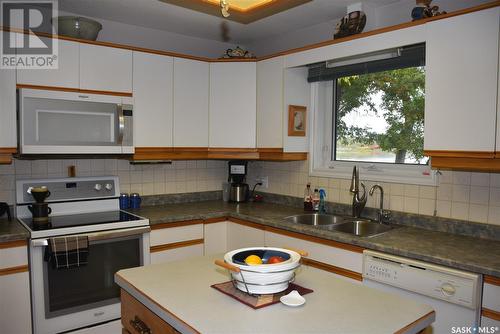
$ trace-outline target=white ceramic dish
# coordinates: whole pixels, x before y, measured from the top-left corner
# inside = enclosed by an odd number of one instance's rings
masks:
[[[288,294],[281,297],[280,298],[281,303],[291,307],[297,307],[302,305],[306,302],[305,298],[298,293],[297,290],[293,290]]]
[[[280,292],[286,290],[289,284],[293,279],[295,270],[300,266],[300,261],[301,257],[297,252],[281,248],[265,247],[252,247],[250,248],[244,248],[231,251],[225,254],[224,258],[225,262],[237,267],[242,271],[238,273],[231,272],[232,277],[236,282],[236,286],[239,290],[253,294],[270,294]],[[238,253],[253,250],[265,250],[282,252],[286,253],[291,257],[286,261],[274,264],[251,265],[236,263],[232,261],[234,255]]]

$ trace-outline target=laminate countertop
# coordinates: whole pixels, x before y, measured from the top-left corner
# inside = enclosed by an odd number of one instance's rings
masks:
[[[313,289],[312,293],[305,295],[306,303],[299,307],[288,307],[280,303],[255,310],[212,288],[213,284],[224,282],[230,279],[228,272],[214,265],[214,260],[224,255],[200,257],[181,261],[122,270],[115,275],[115,281],[124,290],[181,333],[328,333],[357,334],[416,333],[430,325],[435,319],[435,313],[431,307],[408,299],[344,280],[321,270],[302,265],[297,271],[295,283]]]
[[[248,203],[236,204],[219,201],[198,202],[145,207],[131,212],[150,219],[150,225],[171,223],[187,220],[205,219],[225,217],[231,217],[303,234],[354,245],[395,255],[407,257],[454,268],[493,276],[500,277],[500,241],[459,235],[406,226],[391,230],[383,234],[371,237],[360,237],[319,227],[289,223],[282,219],[287,216],[304,213],[300,208],[268,203]]]
[[[0,243],[22,240],[26,240],[30,235],[29,233],[15,218],[10,221],[6,218],[0,218]]]

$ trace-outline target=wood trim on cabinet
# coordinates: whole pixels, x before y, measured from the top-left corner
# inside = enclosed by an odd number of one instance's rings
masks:
[[[13,159],[12,155],[17,153],[17,148],[13,147],[0,147],[0,164],[11,164]]]
[[[424,150],[424,155],[432,157],[442,157],[465,158],[472,158],[491,159],[495,157],[495,152],[479,151],[457,151],[435,150]]]
[[[195,240],[191,240],[178,242],[166,244],[153,246],[150,247],[150,252],[153,253],[168,250],[186,247],[202,244],[204,243],[204,239],[193,239]]]
[[[257,229],[261,230],[265,230],[266,228],[266,226],[260,224],[239,219],[238,218],[228,217],[228,221],[241,225]]]
[[[256,148],[208,148],[208,152],[207,157],[208,159],[227,160],[235,159],[248,160],[259,160],[259,154]]]
[[[0,249],[13,248],[27,246],[27,240],[16,240],[14,241],[8,241],[0,243]]]
[[[22,89],[20,88],[31,89],[48,90],[55,91],[72,92],[90,94],[111,95],[115,96],[132,97],[132,93],[126,92],[105,91],[95,90],[91,90],[75,88],[63,87],[43,86],[37,85],[17,84],[15,88]]]
[[[333,240],[325,239],[313,236],[303,234],[296,232],[289,231],[282,229],[273,227],[265,226],[266,231],[287,236],[303,240],[321,244],[350,251],[358,253],[363,253],[364,248],[357,246],[349,244],[338,242]]]
[[[147,160],[191,160],[206,159],[207,157],[208,147],[194,147],[190,148],[178,147],[136,147],[132,160],[136,161]]]
[[[62,40],[70,41],[78,43],[86,44],[90,44],[100,46],[109,47],[128,50],[133,51],[149,53],[180,58],[184,58],[194,60],[204,61],[208,62],[211,61],[211,58],[178,53],[174,52],[158,50],[116,43],[101,41],[93,41],[81,39],[74,38],[66,36],[58,35],[53,35],[46,33],[41,32],[37,32],[37,35],[44,37],[50,37]],[[12,27],[1,26],[0,30],[9,31],[19,33],[30,34],[34,34],[33,32],[21,29],[11,28]]]
[[[302,264],[339,275],[352,279],[359,281],[363,281],[362,274],[357,272],[335,266],[325,263],[307,258],[301,258]]]
[[[432,311],[430,312],[416,320],[404,327],[394,333],[395,334],[399,334],[408,333],[411,328],[415,326],[420,322],[425,320],[428,318],[435,317],[435,311]],[[425,331],[425,330],[422,331],[418,333],[426,332]]]
[[[488,318],[498,321],[500,321],[500,312],[486,308],[482,308],[481,315]]]
[[[20,266],[4,268],[1,268],[0,271],[0,276],[15,274],[23,272],[27,272],[29,270],[28,265],[22,265]]]
[[[205,222],[204,221],[200,219],[196,219],[194,220],[189,220],[166,223],[164,223],[154,224],[150,226],[152,230],[156,230],[169,228],[182,227],[186,226],[203,224]]]
[[[486,283],[497,286],[500,286],[500,278],[498,277],[491,276],[487,275],[484,275],[483,282]]]
[[[488,158],[477,158],[435,157],[431,157],[431,167],[434,169],[441,169],[473,171],[490,172],[496,172],[500,171],[500,159]]]
[[[308,152],[284,152],[282,148],[258,148],[259,156],[259,160],[268,161],[304,161],[308,159]]]
[[[204,219],[203,222],[205,224],[212,224],[216,223],[223,222],[227,221],[229,219],[226,217],[219,217],[217,218],[212,218]]]
[[[260,61],[272,58],[291,54],[352,40],[371,36],[415,26],[421,25],[431,21],[435,21],[483,10],[495,7],[500,6],[500,0],[496,0],[488,3],[460,10],[455,11],[442,15],[404,23],[378,29],[338,39],[325,41],[287,50],[253,59],[233,59],[221,60],[225,62],[237,62]],[[58,39],[71,41],[80,43],[97,45],[116,48],[175,57],[210,62],[220,62],[220,59],[215,59],[159,50],[137,47],[129,45],[108,42],[83,40],[64,36],[52,35],[44,33],[37,33],[38,35],[48,37],[53,37]],[[24,33],[33,33],[24,30],[1,26],[0,30]]]
[[[420,25],[433,21],[435,21],[479,11],[495,7],[500,6],[500,0],[496,0],[489,3],[484,4],[464,9],[433,17],[418,20],[381,28],[333,40],[329,40],[283,51],[265,56],[259,57],[258,60],[259,61],[291,54],[340,43],[371,36],[389,32]]]

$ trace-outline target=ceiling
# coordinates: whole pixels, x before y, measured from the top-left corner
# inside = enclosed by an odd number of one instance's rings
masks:
[[[243,24],[226,20],[222,17],[217,17],[157,0],[61,0],[59,4],[60,10],[86,16],[124,23],[143,27],[161,30],[202,38],[223,41],[227,41],[220,30],[229,29],[230,42],[245,44],[273,35],[279,35],[287,32],[304,28],[344,16],[348,5],[359,2],[361,0],[315,0],[248,24]],[[381,6],[400,1],[398,0],[370,0],[370,4]]]

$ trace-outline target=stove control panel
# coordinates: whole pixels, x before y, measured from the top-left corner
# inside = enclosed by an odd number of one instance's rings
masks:
[[[16,188],[16,201],[18,204],[35,202],[30,191],[32,187],[36,187],[45,186],[49,190],[51,194],[46,200],[48,202],[70,201],[91,199],[95,199],[115,197],[119,197],[119,186],[118,177],[112,176],[108,177],[91,177],[73,178],[55,179],[33,180],[23,180],[17,181]]]

